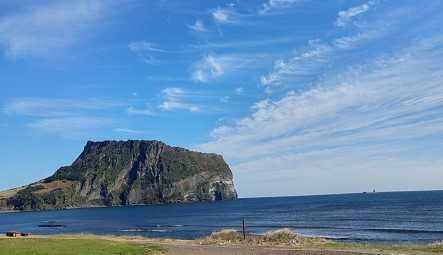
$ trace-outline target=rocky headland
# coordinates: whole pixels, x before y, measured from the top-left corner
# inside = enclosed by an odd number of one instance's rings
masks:
[[[233,182],[233,174],[221,155],[196,152],[182,148],[169,146],[160,141],[131,140],[119,141],[87,142],[83,151],[71,166],[60,167],[51,177],[23,187],[0,193],[1,202],[0,206],[4,210],[39,210],[102,206],[119,206],[208,201],[236,199],[237,195]]]

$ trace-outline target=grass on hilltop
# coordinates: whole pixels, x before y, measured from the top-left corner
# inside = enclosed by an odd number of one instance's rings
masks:
[[[146,245],[135,243],[131,243],[126,240],[115,240],[98,237],[88,236],[75,236],[71,237],[57,236],[47,238],[35,238],[31,237],[27,238],[4,238],[0,239],[0,248],[1,254],[16,255],[32,255],[36,254],[47,255],[82,255],[86,254],[93,255],[142,255],[151,254],[155,251],[165,252],[165,249],[158,246]]]

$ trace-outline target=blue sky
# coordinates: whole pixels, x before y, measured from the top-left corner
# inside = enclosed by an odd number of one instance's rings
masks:
[[[443,189],[443,35],[443,5],[441,1],[304,1],[300,0],[172,1],[29,1],[0,1],[0,190],[24,185],[51,175],[58,167],[71,164],[81,152],[86,141],[141,139],[161,140],[168,144],[196,150],[222,154],[233,171],[240,197],[297,195],[360,192],[375,189],[381,191]]]

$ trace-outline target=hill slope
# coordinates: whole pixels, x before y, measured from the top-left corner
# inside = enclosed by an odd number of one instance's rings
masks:
[[[169,146],[159,141],[150,141],[131,140],[127,141],[119,141],[87,142],[84,150],[71,166],[61,167],[50,177],[21,189],[14,195],[8,198],[2,198],[4,207],[6,199],[8,207],[17,210],[29,210],[52,209],[75,207],[108,206],[148,204],[222,200],[227,199],[236,199],[237,195],[232,178],[232,173],[221,155],[195,152],[181,148]]]

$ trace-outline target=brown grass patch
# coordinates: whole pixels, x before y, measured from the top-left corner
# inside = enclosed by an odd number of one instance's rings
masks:
[[[54,190],[59,189],[67,188],[71,186],[73,184],[77,182],[75,181],[61,180],[58,180],[48,183],[39,182],[34,184],[36,185],[40,185],[44,187],[44,189],[35,191],[32,193],[37,194],[43,194],[48,193]],[[30,185],[33,186],[35,185]]]
[[[0,192],[0,199],[4,199],[9,198],[17,194],[17,192],[26,188],[26,186],[22,186],[24,187],[14,188],[16,189],[11,189],[4,191]]]
[[[203,244],[226,244],[230,243],[235,244],[244,244],[267,245],[304,245],[332,243],[332,241],[323,238],[307,237],[301,235],[295,234],[287,228],[277,230],[268,232],[262,235],[247,235],[245,239],[243,239],[243,235],[238,231],[234,229],[227,229],[212,233],[211,235],[198,240],[196,242]]]
[[[443,240],[439,241],[429,244],[431,245],[428,246],[437,247],[443,247]]]

